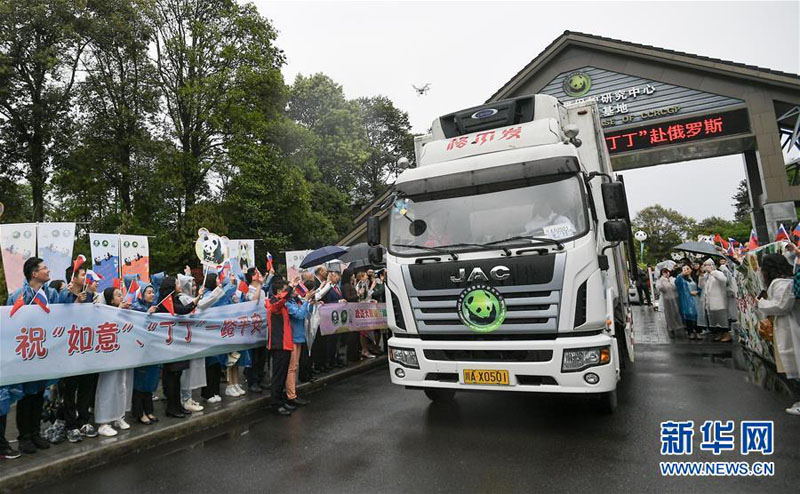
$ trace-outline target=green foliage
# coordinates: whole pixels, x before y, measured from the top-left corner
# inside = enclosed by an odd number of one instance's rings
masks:
[[[661,260],[669,257],[671,248],[688,239],[696,222],[691,218],[687,217],[674,210],[657,204],[643,209],[632,220],[634,231],[642,230],[649,236],[645,244],[646,248],[644,259],[647,264],[654,264]]]
[[[751,208],[747,184],[745,178],[738,184],[736,193],[732,197],[735,210],[734,215],[735,220],[741,223],[750,222],[750,212]]]
[[[268,250],[276,254],[282,250],[317,247],[335,242],[352,228],[352,220],[361,208],[384,190],[399,156],[413,157],[413,142],[407,115],[382,96],[348,101],[341,86],[323,74],[297,77],[292,86],[285,85],[280,69],[285,62],[284,53],[275,45],[276,30],[252,5],[229,0],[0,0],[0,196],[7,207],[2,222],[54,220],[79,221],[81,231],[154,235],[150,243],[153,270],[174,272],[196,261],[193,244],[200,226],[233,238],[256,238],[257,260]],[[75,243],[76,252],[89,253],[88,237],[84,235]]]

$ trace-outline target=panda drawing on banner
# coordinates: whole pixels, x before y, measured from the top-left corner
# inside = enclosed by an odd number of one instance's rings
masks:
[[[205,228],[198,229],[198,237],[195,243],[195,252],[203,266],[210,268],[217,268],[222,266],[224,262],[228,257],[229,241],[227,237],[218,235],[210,232]]]
[[[149,282],[149,246],[147,236],[139,235],[120,235],[119,239],[120,245],[121,270],[122,280],[127,275],[134,275],[138,274],[140,281]]]

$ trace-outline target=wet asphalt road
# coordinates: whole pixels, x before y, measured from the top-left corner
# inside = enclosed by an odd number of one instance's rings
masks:
[[[62,480],[55,486],[43,486],[31,492],[97,493],[270,492],[606,492],[798,492],[800,488],[800,418],[787,415],[782,409],[799,399],[756,358],[736,350],[733,345],[680,342],[637,346],[637,362],[626,374],[620,388],[618,413],[601,416],[582,398],[540,395],[461,393],[451,405],[432,405],[422,393],[392,386],[385,369],[378,369],[331,386],[308,397],[314,402],[287,419],[266,414],[214,438],[197,438],[169,451],[152,451]],[[695,420],[695,453],[684,460],[775,461],[774,478],[664,478],[659,474],[660,450],[659,425],[662,420]],[[699,450],[699,424],[708,419],[735,420],[766,420],[775,421],[775,453],[769,457],[726,452],[717,457]]]

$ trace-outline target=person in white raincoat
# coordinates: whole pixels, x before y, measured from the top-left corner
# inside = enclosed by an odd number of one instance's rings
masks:
[[[192,391],[206,386],[205,356],[201,358],[190,360],[188,369],[181,374],[181,401],[183,407],[191,412],[196,412],[201,411],[205,408],[192,398]],[[181,292],[178,299],[183,303],[187,305],[193,301],[196,288],[196,283],[193,276],[177,274],[177,281],[181,288]],[[197,301],[197,310],[201,310],[212,305],[223,295],[221,288],[218,288],[219,293],[215,293],[213,298],[207,297]]]
[[[776,254],[765,255],[761,263],[761,273],[768,290],[759,295],[758,306],[760,312],[763,317],[774,316],[774,346],[776,353],[784,368],[787,378],[800,379],[800,332],[800,324],[797,317],[800,310],[800,304],[795,304],[795,298],[793,288],[793,267],[784,256]],[[787,413],[800,415],[800,401],[786,409]]]

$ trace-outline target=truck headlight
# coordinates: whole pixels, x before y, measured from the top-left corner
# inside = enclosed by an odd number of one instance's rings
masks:
[[[603,346],[603,347],[568,349],[564,349],[562,364],[562,372],[576,372],[587,368],[606,364],[610,362],[610,346]]]
[[[390,360],[406,367],[419,369],[419,365],[416,353],[414,349],[396,348],[390,347],[389,352]]]

